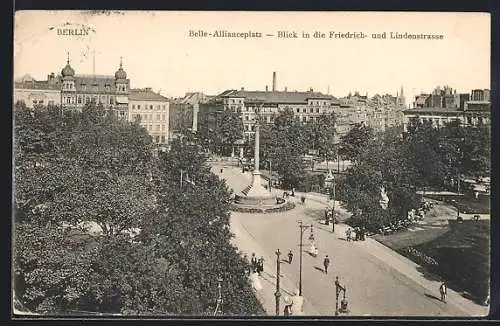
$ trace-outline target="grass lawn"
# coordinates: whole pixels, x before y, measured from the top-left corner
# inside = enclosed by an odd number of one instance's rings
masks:
[[[490,214],[490,197],[485,195],[479,195],[478,199],[472,198],[466,195],[459,196],[457,195],[425,195],[425,197],[445,202],[450,205],[452,205],[460,210],[461,213],[476,214]]]
[[[466,221],[452,226],[444,225],[440,227],[430,227],[422,226],[421,230],[401,232],[386,236],[377,235],[373,238],[417,263],[422,265],[424,274],[434,274],[440,276],[448,282],[449,287],[461,292],[467,292],[472,299],[482,302],[489,292],[490,268],[490,223],[487,219],[479,221]],[[439,263],[436,265],[427,263],[422,257],[428,257]]]

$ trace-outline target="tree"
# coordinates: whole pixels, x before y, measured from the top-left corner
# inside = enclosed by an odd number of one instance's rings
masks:
[[[213,147],[218,154],[227,155],[231,153],[232,147],[236,141],[242,139],[244,133],[243,122],[239,113],[228,109],[222,109],[207,113],[201,117],[200,135],[202,139],[212,147]]]
[[[343,158],[348,160],[355,161],[359,158],[360,154],[365,150],[370,141],[374,138],[375,134],[372,128],[364,125],[359,124],[355,124],[349,131],[346,135],[342,136],[340,144],[339,153]]]
[[[388,129],[384,133],[368,142],[364,151],[360,152],[353,165],[346,172],[346,178],[339,184],[338,196],[348,210],[355,213],[359,223],[375,232],[382,226],[406,216],[408,210],[417,206],[420,199],[416,194],[414,185],[419,176],[411,166],[411,161],[404,151],[405,144],[403,139],[399,137],[397,130]],[[385,189],[390,200],[387,209],[383,210],[380,204],[381,194],[381,186]]]
[[[303,161],[303,157],[308,151],[307,139],[305,138],[304,125],[294,116],[292,111],[288,109],[279,113],[275,116],[273,124],[267,125],[263,123],[260,127],[260,161],[263,166],[266,162],[272,161],[272,169],[278,173],[282,184],[284,188],[288,188],[297,187],[304,176],[304,171],[305,165]],[[247,155],[253,159],[254,138],[247,145]]]
[[[336,157],[337,152],[336,143],[336,118],[333,112],[330,114],[322,114],[314,120],[310,119],[304,127],[305,131],[305,137],[309,146],[309,149],[317,150],[320,157],[325,160],[330,160]]]

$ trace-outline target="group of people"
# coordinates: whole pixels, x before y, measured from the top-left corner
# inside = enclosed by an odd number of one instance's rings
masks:
[[[253,273],[257,272],[260,277],[261,275],[261,274],[264,270],[264,259],[262,255],[258,260],[254,252],[252,255],[250,262],[251,262],[252,273]]]
[[[347,229],[345,233],[346,235],[346,241],[350,242],[351,241],[364,241],[365,239],[365,235],[366,231],[364,227],[361,227],[358,226],[354,227],[354,230],[349,227]],[[354,240],[352,235],[353,231],[355,233],[354,236]]]

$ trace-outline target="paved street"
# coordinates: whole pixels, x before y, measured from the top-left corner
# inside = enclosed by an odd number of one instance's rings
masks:
[[[309,315],[333,315],[335,308],[335,276],[339,276],[341,284],[347,286],[347,298],[350,310],[349,316],[466,316],[487,314],[488,309],[474,303],[449,290],[447,305],[439,301],[438,280],[426,280],[417,270],[418,266],[372,239],[362,242],[346,242],[344,233],[346,226],[342,224],[336,225],[335,235],[331,231],[331,226],[321,224],[325,206],[320,199],[314,200],[309,198],[304,206],[299,204],[292,211],[270,214],[249,214],[232,212],[231,227],[236,236],[233,242],[249,256],[254,252],[265,259],[265,272],[260,282],[265,289],[259,294],[268,313],[274,314],[274,301],[276,258],[274,253],[279,247],[284,257],[290,248],[295,254],[292,264],[281,263],[283,296],[290,295],[298,288],[299,270],[299,230],[297,220],[302,219],[305,224],[313,223],[313,232],[320,255],[316,259],[308,254],[310,229],[304,229],[303,277],[304,314]],[[243,174],[240,169],[228,167],[224,169],[222,176],[235,191],[240,191],[250,182],[251,174]],[[331,262],[327,276],[323,271],[323,257],[329,255]],[[220,168],[214,168],[214,172],[221,176]]]

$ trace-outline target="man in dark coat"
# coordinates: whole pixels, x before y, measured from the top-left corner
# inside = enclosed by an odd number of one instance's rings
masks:
[[[288,260],[289,264],[291,264],[293,259],[293,254],[291,249],[290,248],[288,255]]]
[[[325,273],[327,274],[328,273],[328,269],[330,262],[330,260],[327,254],[326,257],[325,257],[323,262],[324,268]]]

